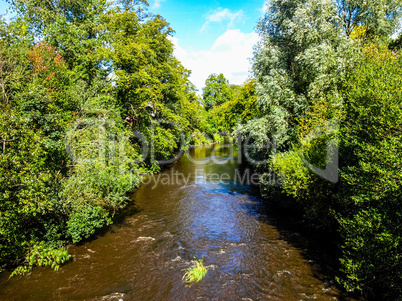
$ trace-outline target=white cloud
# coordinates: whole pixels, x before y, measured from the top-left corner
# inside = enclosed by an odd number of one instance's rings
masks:
[[[207,16],[207,20],[203,25],[200,31],[201,33],[207,28],[210,23],[215,22],[229,21],[228,27],[232,27],[237,19],[240,20],[243,18],[243,11],[241,10],[235,13],[232,13],[229,9],[225,9],[219,8],[218,10],[211,14]]]
[[[8,14],[4,14],[2,15],[1,16],[1,17],[7,25],[8,24],[11,22],[10,16]]]
[[[177,38],[173,37],[171,40],[175,47],[175,55],[182,63],[186,68],[192,71],[190,79],[197,88],[201,95],[202,89],[205,85],[205,81],[210,74],[215,73],[223,73],[231,84],[242,84],[248,78],[251,65],[249,60],[253,55],[253,46],[258,42],[258,36],[255,32],[249,33],[243,33],[238,29],[229,29],[217,39],[209,50],[200,51],[187,49],[181,47]]]
[[[153,3],[153,8],[160,8],[161,4],[161,2],[163,2],[166,0],[155,0],[154,5]]]
[[[268,0],[267,0],[265,1],[264,2],[263,6],[260,10],[261,12],[265,14],[266,13],[268,12],[270,3],[269,2]]]
[[[393,39],[397,39],[402,32],[402,20],[401,18],[399,26],[395,33],[390,37]]]

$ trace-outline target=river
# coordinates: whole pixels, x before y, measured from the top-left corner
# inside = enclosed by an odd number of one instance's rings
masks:
[[[241,183],[245,170],[238,161],[236,150],[232,146],[215,145],[192,149],[160,174],[148,178],[132,195],[133,202],[116,220],[115,224],[102,231],[94,238],[81,244],[70,246],[69,251],[74,259],[56,272],[48,268],[35,268],[32,273],[24,277],[15,277],[8,280],[8,273],[0,275],[0,300],[198,300],[346,300],[322,272],[318,264],[306,255],[306,251],[290,239],[304,240],[300,233],[285,231],[275,226],[275,218],[247,184]],[[182,279],[185,269],[189,267],[194,257],[202,259],[209,270],[204,279],[190,287],[184,285]]]

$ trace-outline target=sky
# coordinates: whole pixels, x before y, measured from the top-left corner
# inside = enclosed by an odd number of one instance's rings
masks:
[[[263,14],[265,0],[236,1],[222,0],[206,0],[202,1],[182,0],[149,0],[149,10],[164,17],[168,21],[175,32],[171,40],[175,47],[175,55],[182,63],[184,67],[192,71],[190,79],[199,91],[200,94],[208,76],[213,73],[223,73],[231,84],[242,84],[249,76],[251,66],[250,59],[253,55],[253,47],[259,38],[254,31],[256,23]],[[8,5],[4,0],[0,0],[0,14],[5,15]]]
[[[258,36],[254,30],[258,20],[263,14],[265,0],[238,1],[220,0],[188,1],[182,0],[150,0],[150,10],[161,15],[168,21],[175,32],[172,41],[175,47],[175,55],[187,69],[193,71],[190,79],[201,92],[207,78],[211,73],[223,73],[231,84],[241,84],[249,77],[251,65],[250,60],[253,55],[253,46],[258,42]]]

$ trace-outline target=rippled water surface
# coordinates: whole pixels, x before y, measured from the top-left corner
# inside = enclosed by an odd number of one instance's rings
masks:
[[[27,277],[8,279],[5,272],[0,279],[0,300],[287,300],[340,300],[339,292],[324,279],[313,260],[307,260],[302,249],[292,245],[270,221],[269,211],[259,199],[252,194],[249,186],[240,184],[239,177],[245,174],[235,159],[238,155],[229,147],[218,145],[194,149],[165,171],[152,177],[132,195],[133,203],[116,223],[90,242],[69,248],[74,260],[56,272],[49,269],[37,268]],[[202,258],[209,271],[202,281],[188,288],[182,283],[183,270],[189,267],[194,257]],[[295,237],[299,233],[289,233]],[[217,181],[218,176],[224,181]]]

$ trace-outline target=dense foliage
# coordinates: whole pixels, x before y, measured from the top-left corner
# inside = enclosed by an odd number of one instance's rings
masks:
[[[70,257],[63,248],[67,242],[78,242],[93,235],[96,229],[111,223],[114,213],[125,206],[128,200],[127,193],[139,185],[143,173],[158,171],[163,163],[173,159],[190,141],[192,131],[204,131],[206,124],[206,114],[188,78],[190,74],[173,55],[173,44],[168,40],[173,31],[162,17],[146,11],[147,2],[93,0],[89,1],[8,1],[18,16],[8,23],[2,22],[0,28],[0,81],[1,89],[0,138],[1,142],[0,197],[0,267],[20,265],[13,274],[26,273],[35,265],[47,265],[56,269]]]
[[[212,74],[206,79],[205,86],[203,89],[203,99],[205,108],[208,110],[214,107],[214,106],[218,106],[230,100],[232,94],[230,89],[228,80],[225,78],[223,74]]]
[[[342,162],[340,168],[341,188],[336,197],[342,210],[336,217],[340,225],[340,231],[344,239],[343,248],[342,268],[346,276],[345,282],[348,288],[359,289],[371,294],[381,292],[384,298],[391,299],[400,297],[402,293],[402,228],[402,193],[401,188],[402,178],[401,171],[402,163],[400,146],[402,142],[402,126],[401,113],[402,93],[401,89],[402,79],[402,56],[389,51],[384,47],[369,45],[362,50],[359,64],[349,75],[343,86],[343,94],[345,101],[345,106],[341,124],[341,154]]]
[[[307,223],[311,226],[325,232],[339,232],[342,256],[340,260],[341,270],[339,281],[349,290],[359,292],[376,299],[398,299],[402,291],[400,229],[401,221],[400,136],[401,74],[401,56],[397,51],[399,39],[393,41],[389,39],[400,21],[401,1],[287,1],[270,1],[269,12],[257,23],[261,39],[256,48],[253,66],[258,107],[261,113],[246,123],[238,125],[236,131],[254,147],[255,157],[259,159],[256,166],[262,173],[261,190],[264,196],[288,205],[290,198],[292,206],[301,210]],[[279,186],[274,187],[269,179],[272,170],[286,180]],[[267,142],[275,141],[274,148],[263,148]]]
[[[255,92],[254,79],[248,79],[242,86],[234,85],[230,85],[228,80],[224,76],[223,74],[211,74],[207,79],[205,83],[205,88],[203,88],[203,99],[204,105],[208,112],[207,118],[209,122],[209,126],[207,134],[212,135],[219,133],[222,135],[233,136],[235,128],[238,124],[242,124],[259,115],[259,110],[256,104],[257,98]]]

